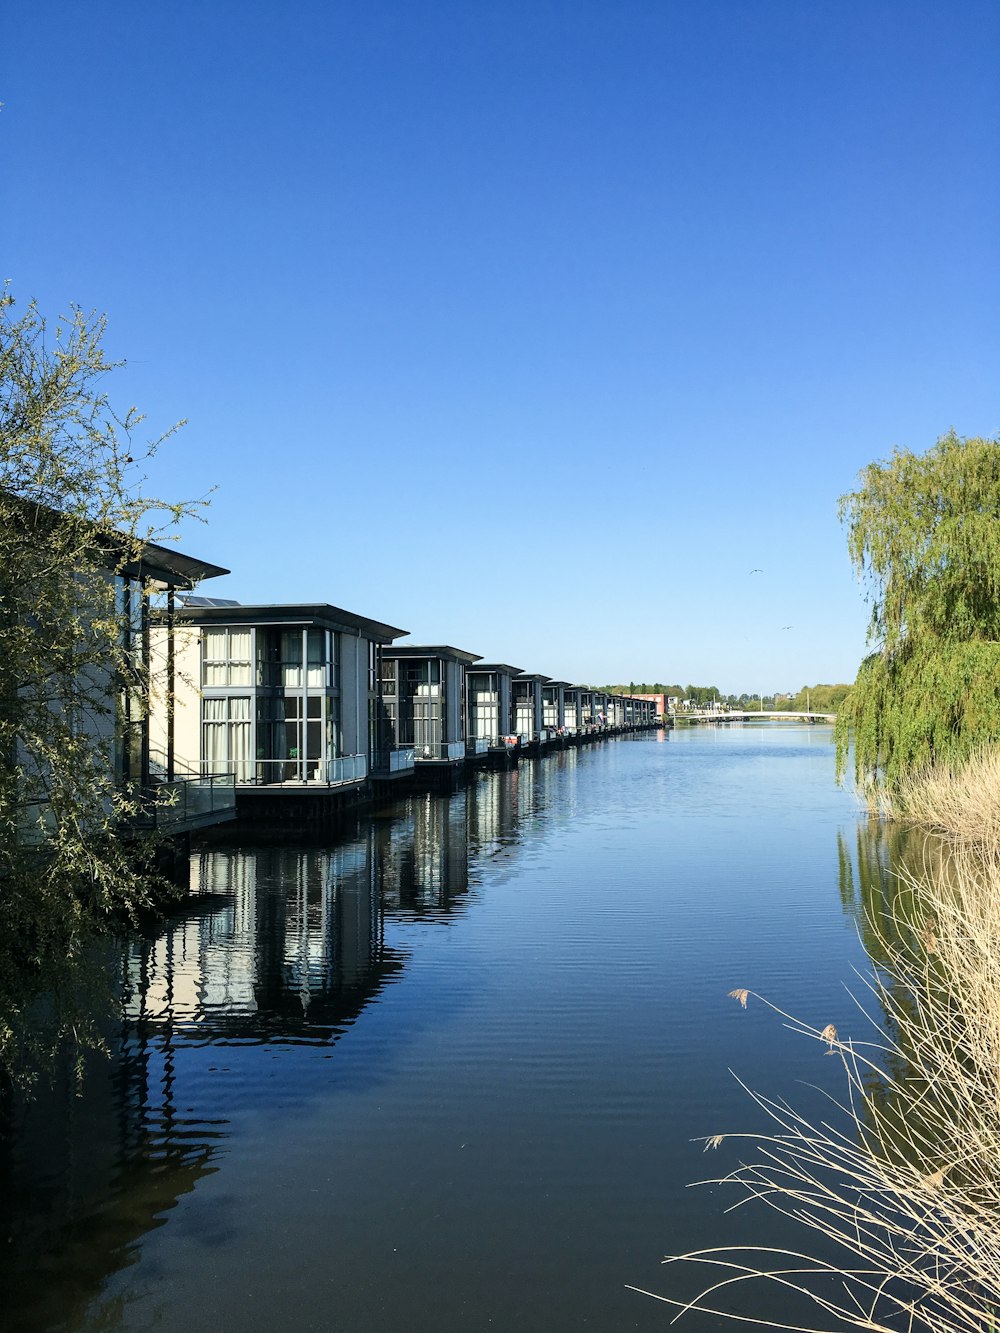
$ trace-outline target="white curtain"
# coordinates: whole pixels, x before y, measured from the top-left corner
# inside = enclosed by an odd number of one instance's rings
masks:
[[[203,741],[202,758],[204,771],[210,773],[234,772],[238,781],[247,781],[250,777],[250,698],[246,697],[203,699]]]
[[[223,629],[206,629],[203,634],[204,674],[204,684],[208,686],[218,686],[227,684],[227,631]]]
[[[229,734],[229,761],[238,781],[248,781],[250,777],[250,705],[251,701],[249,697],[238,697],[229,699],[230,711]]]
[[[229,684],[250,686],[251,682],[251,633],[249,629],[243,630],[230,630],[229,639],[229,653],[230,663]]]

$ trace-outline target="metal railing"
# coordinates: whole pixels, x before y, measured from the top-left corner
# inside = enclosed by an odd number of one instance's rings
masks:
[[[412,770],[414,766],[414,748],[412,744],[405,744],[393,746],[382,746],[375,769],[377,772],[393,774]]]
[[[237,785],[267,786],[286,785],[333,786],[365,780],[368,773],[368,759],[363,753],[331,758],[325,762],[319,759],[303,759],[295,756],[279,759],[252,759],[227,761],[222,766]]]
[[[455,741],[453,742],[432,742],[425,744],[415,744],[414,749],[416,762],[441,761],[453,761],[465,758],[465,741]]]
[[[186,776],[158,783],[154,789],[154,809],[156,826],[166,831],[205,822],[211,822],[213,817],[234,813],[236,806],[235,776],[224,773],[216,773],[197,776]]]
[[[362,781],[368,777],[368,763],[367,756],[363,754],[355,754],[330,759],[327,764],[327,782],[331,785],[336,785],[341,783]]]

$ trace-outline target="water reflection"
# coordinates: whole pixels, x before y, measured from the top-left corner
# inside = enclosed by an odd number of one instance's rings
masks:
[[[484,773],[470,786],[451,795],[417,795],[334,846],[272,845],[201,850],[191,860],[190,894],[177,912],[146,933],[134,933],[103,963],[119,980],[122,997],[121,1025],[107,1032],[109,1056],[89,1058],[83,1098],[77,1096],[68,1066],[29,1103],[9,1091],[3,1100],[4,1123],[0,1153],[0,1299],[10,1326],[28,1330],[78,1326],[111,1274],[135,1262],[145,1237],[211,1171],[232,1129],[226,1101],[206,1085],[228,1057],[212,1052],[243,1047],[331,1047],[406,966],[408,950],[386,944],[386,920],[445,922],[461,911],[486,866],[493,869],[543,817],[551,802],[553,776],[574,770],[578,754],[572,750],[510,771]],[[97,1322],[118,1326],[121,1310],[102,1304]],[[560,817],[567,817],[566,786],[562,787]]]
[[[126,1017],[139,1031],[168,1030],[177,1041],[204,1043],[305,1041],[321,1044],[335,1039],[377,992],[398,973],[405,959],[384,944],[383,917],[377,885],[375,838],[372,834],[334,848],[268,847],[204,851],[192,860],[192,896],[187,910],[152,938],[134,939],[128,962]]]
[[[867,954],[877,973],[869,994],[877,1003],[876,1026],[886,1037],[878,1061],[889,1078],[870,1072],[864,1076],[866,1099],[858,1103],[863,1127],[882,1153],[924,1176],[953,1156],[954,1126],[969,1124],[973,1116],[964,1100],[974,1079],[971,1064],[966,1078],[954,1079],[951,1043],[946,1020],[956,1012],[948,978],[935,959],[933,894],[947,893],[953,866],[946,843],[922,831],[870,820],[859,824],[853,853],[840,835],[841,899],[856,924]]]

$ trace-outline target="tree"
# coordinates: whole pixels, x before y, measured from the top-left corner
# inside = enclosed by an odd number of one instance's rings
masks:
[[[897,449],[889,460],[871,464],[860,473],[860,488],[840,499],[840,514],[847,527],[850,554],[871,605],[869,641],[875,648],[862,662],[855,684],[837,715],[837,774],[845,773],[853,741],[855,779],[874,800],[881,789],[891,792],[906,775],[934,763],[956,764],[977,747],[1000,737],[1000,439],[961,438],[952,430],[923,455]]]
[[[189,506],[158,502],[143,493],[141,467],[162,441],[139,447],[135,437],[142,418],[133,408],[119,417],[101,386],[114,367],[101,350],[105,319],[76,309],[58,327],[50,328],[33,303],[18,318],[8,291],[0,297],[0,914],[0,1070],[24,1076],[72,1031],[81,1040],[97,1038],[85,1006],[76,1003],[86,975],[87,941],[123,912],[135,914],[149,900],[150,878],[141,868],[141,848],[120,835],[137,814],[139,794],[115,782],[114,747],[121,742],[116,708],[126,696],[134,713],[144,707],[145,683],[124,629],[120,574],[134,565],[155,516],[173,523]]]

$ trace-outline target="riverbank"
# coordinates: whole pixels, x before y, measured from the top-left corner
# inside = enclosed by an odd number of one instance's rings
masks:
[[[744,1007],[762,1003],[840,1062],[844,1084],[827,1118],[798,1114],[786,1101],[753,1095],[772,1123],[772,1133],[711,1136],[706,1146],[721,1150],[726,1139],[751,1140],[757,1159],[716,1180],[799,1220],[823,1252],[809,1260],[809,1237],[785,1252],[713,1250],[680,1257],[715,1269],[722,1279],[766,1279],[808,1296],[822,1312],[855,1327],[891,1333],[902,1325],[947,1333],[995,1328],[1000,1306],[1000,1014],[1000,754],[984,751],[955,771],[935,770],[906,782],[894,800],[896,824],[884,825],[878,841],[891,852],[870,861],[861,930],[874,969],[865,982],[881,1016],[881,1033],[854,1036],[842,1026],[805,1023],[750,990],[737,988],[731,996]],[[700,1311],[718,1308],[711,1288],[695,1305]]]

